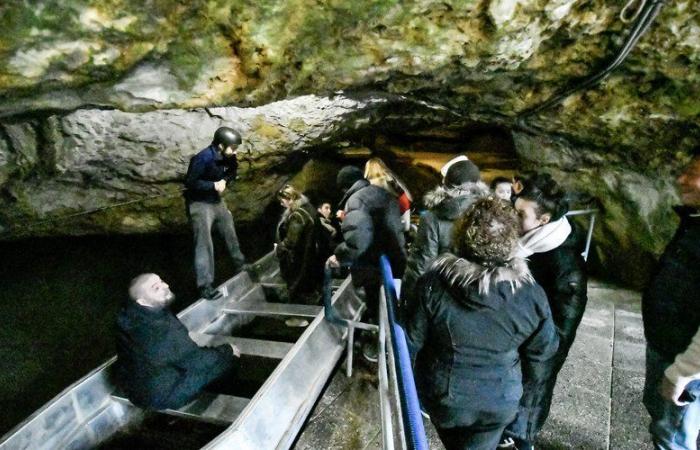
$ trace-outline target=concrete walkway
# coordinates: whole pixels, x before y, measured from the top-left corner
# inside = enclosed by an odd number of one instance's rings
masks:
[[[559,375],[552,408],[548,421],[541,433],[536,448],[545,450],[566,449],[596,449],[637,450],[651,448],[647,430],[648,416],[642,404],[641,396],[644,380],[644,339],[641,318],[640,294],[591,281],[588,291],[589,300],[584,317],[568,359]],[[337,449],[380,449],[381,435],[376,368],[359,360],[352,379],[347,379],[343,370],[338,370],[310,417],[294,448],[300,450]],[[443,448],[430,422],[426,422],[431,450]]]

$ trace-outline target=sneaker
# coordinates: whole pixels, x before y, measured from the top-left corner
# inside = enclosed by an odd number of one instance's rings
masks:
[[[209,300],[218,300],[222,298],[223,294],[218,290],[214,288],[210,285],[206,285],[199,289],[200,297]]]
[[[509,437],[505,437],[503,438],[502,438],[497,447],[497,448],[502,449],[515,449],[515,442],[513,438]]]
[[[309,325],[309,323],[307,320],[299,318],[290,318],[285,320],[285,325],[289,327],[298,328],[305,327]]]
[[[376,341],[372,340],[364,343],[362,347],[362,352],[364,359],[372,363],[377,363],[378,359],[378,345]]]

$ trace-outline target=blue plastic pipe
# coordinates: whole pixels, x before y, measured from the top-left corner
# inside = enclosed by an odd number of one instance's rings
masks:
[[[380,262],[387,302],[388,321],[391,328],[391,342],[396,358],[395,363],[398,376],[399,391],[403,415],[404,429],[408,430],[407,443],[412,450],[429,450],[428,446],[416,388],[406,338],[403,328],[397,323],[394,310],[394,306],[396,302],[396,293],[391,266],[387,257],[382,254]]]

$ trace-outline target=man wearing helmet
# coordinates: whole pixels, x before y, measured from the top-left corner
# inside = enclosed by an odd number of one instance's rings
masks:
[[[188,216],[193,229],[195,249],[194,261],[197,285],[202,297],[212,300],[218,299],[222,294],[213,288],[214,276],[214,252],[211,230],[214,225],[225,241],[227,249],[233,260],[236,273],[244,269],[245,259],[240,249],[232,215],[221,197],[228,184],[235,180],[238,166],[236,156],[238,147],[241,143],[241,135],[229,127],[220,127],[215,133],[211,145],[202,150],[191,158],[185,181],[186,190],[185,195]]]

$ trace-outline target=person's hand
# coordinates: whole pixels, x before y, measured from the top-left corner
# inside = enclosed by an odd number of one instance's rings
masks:
[[[338,210],[336,213],[336,217],[339,221],[343,221],[345,214],[343,210]]]
[[[326,262],[326,265],[331,268],[336,268],[340,267],[340,264],[336,256],[337,255],[331,255]]]
[[[664,400],[671,402],[678,406],[683,406],[688,404],[688,402],[678,400],[685,389],[685,385],[680,383],[676,384],[672,383],[666,376],[663,376],[659,390],[661,395]]]
[[[240,350],[236,345],[232,344],[230,344],[231,348],[232,348],[233,354],[236,358],[240,358],[241,354]]]
[[[221,193],[225,190],[226,186],[226,181],[222,179],[216,182],[214,182],[214,187],[216,191],[216,192]]]

